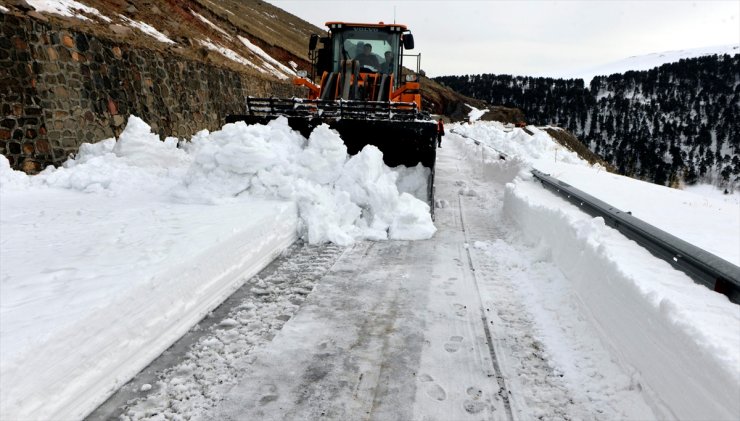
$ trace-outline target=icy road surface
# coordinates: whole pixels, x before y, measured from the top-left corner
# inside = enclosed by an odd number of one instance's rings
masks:
[[[274,296],[267,320],[255,320],[262,309],[251,301],[234,307],[238,317],[230,313],[196,343],[182,360],[166,369],[154,386],[137,377],[130,385],[139,399],[116,411],[125,419],[322,419],[407,419],[430,420],[488,419],[650,419],[666,415],[650,407],[638,379],[616,364],[580,311],[576,297],[559,270],[547,258],[548,251],[528,245],[502,214],[504,188],[470,165],[462,145],[447,141],[438,153],[436,195],[442,207],[436,210],[437,234],[429,241],[359,242],[347,248],[330,268],[306,270],[307,276],[321,272],[315,280],[297,284],[311,291],[304,300],[291,301],[283,279],[266,277],[255,282],[264,297]],[[239,343],[249,345],[238,355],[233,355]],[[253,329],[239,329],[242,320]]]

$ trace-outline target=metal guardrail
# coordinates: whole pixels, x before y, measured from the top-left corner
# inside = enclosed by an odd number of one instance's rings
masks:
[[[450,132],[471,140],[478,146],[482,146],[495,152],[499,154],[499,159],[504,160],[508,159],[509,155],[474,138],[470,136],[452,129],[451,128]]]
[[[740,304],[740,267],[657,228],[631,215],[631,213],[622,211],[549,175],[533,169],[532,173],[545,187],[554,191],[590,215],[603,217],[607,224],[644,247],[654,255],[668,262],[675,268],[684,272],[698,283],[727,296],[733,303]]]

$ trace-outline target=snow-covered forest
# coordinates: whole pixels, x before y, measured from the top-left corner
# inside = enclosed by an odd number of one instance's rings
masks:
[[[740,55],[712,55],[667,63],[647,71],[632,71],[593,78],[587,88],[583,79],[561,79],[488,74],[438,77],[436,80],[464,94],[496,104],[520,108],[524,111],[529,123],[558,125],[572,131],[593,151],[615,166],[620,173],[664,185],[693,184],[699,182],[713,184],[731,192],[738,188],[740,179]]]

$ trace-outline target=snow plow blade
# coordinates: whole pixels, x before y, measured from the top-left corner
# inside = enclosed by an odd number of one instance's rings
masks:
[[[315,127],[324,124],[337,131],[343,140],[350,155],[358,154],[366,145],[375,145],[383,154],[384,162],[390,167],[402,166],[415,167],[420,163],[430,171],[427,189],[427,200],[433,215],[434,206],[433,193],[434,168],[436,156],[436,123],[416,110],[415,104],[387,102],[300,100],[249,98],[247,106],[248,114],[226,116],[226,124],[241,121],[251,124],[265,124],[281,116],[287,117],[290,127],[308,138]]]

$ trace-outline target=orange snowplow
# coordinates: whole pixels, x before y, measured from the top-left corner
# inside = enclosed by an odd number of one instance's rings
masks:
[[[226,122],[244,121],[250,124],[263,124],[280,116],[286,117],[291,127],[308,137],[313,128],[325,124],[338,131],[351,154],[355,154],[367,145],[374,145],[383,152],[385,164],[392,167],[403,165],[411,167],[420,163],[430,169],[428,188],[428,200],[433,207],[433,182],[436,153],[436,125],[429,115],[421,110],[421,99],[418,62],[416,72],[403,73],[403,52],[414,47],[413,36],[403,24],[327,22],[328,31],[325,36],[311,35],[309,42],[310,73],[301,71],[293,83],[307,88],[306,98],[247,98],[245,114],[227,116]]]

